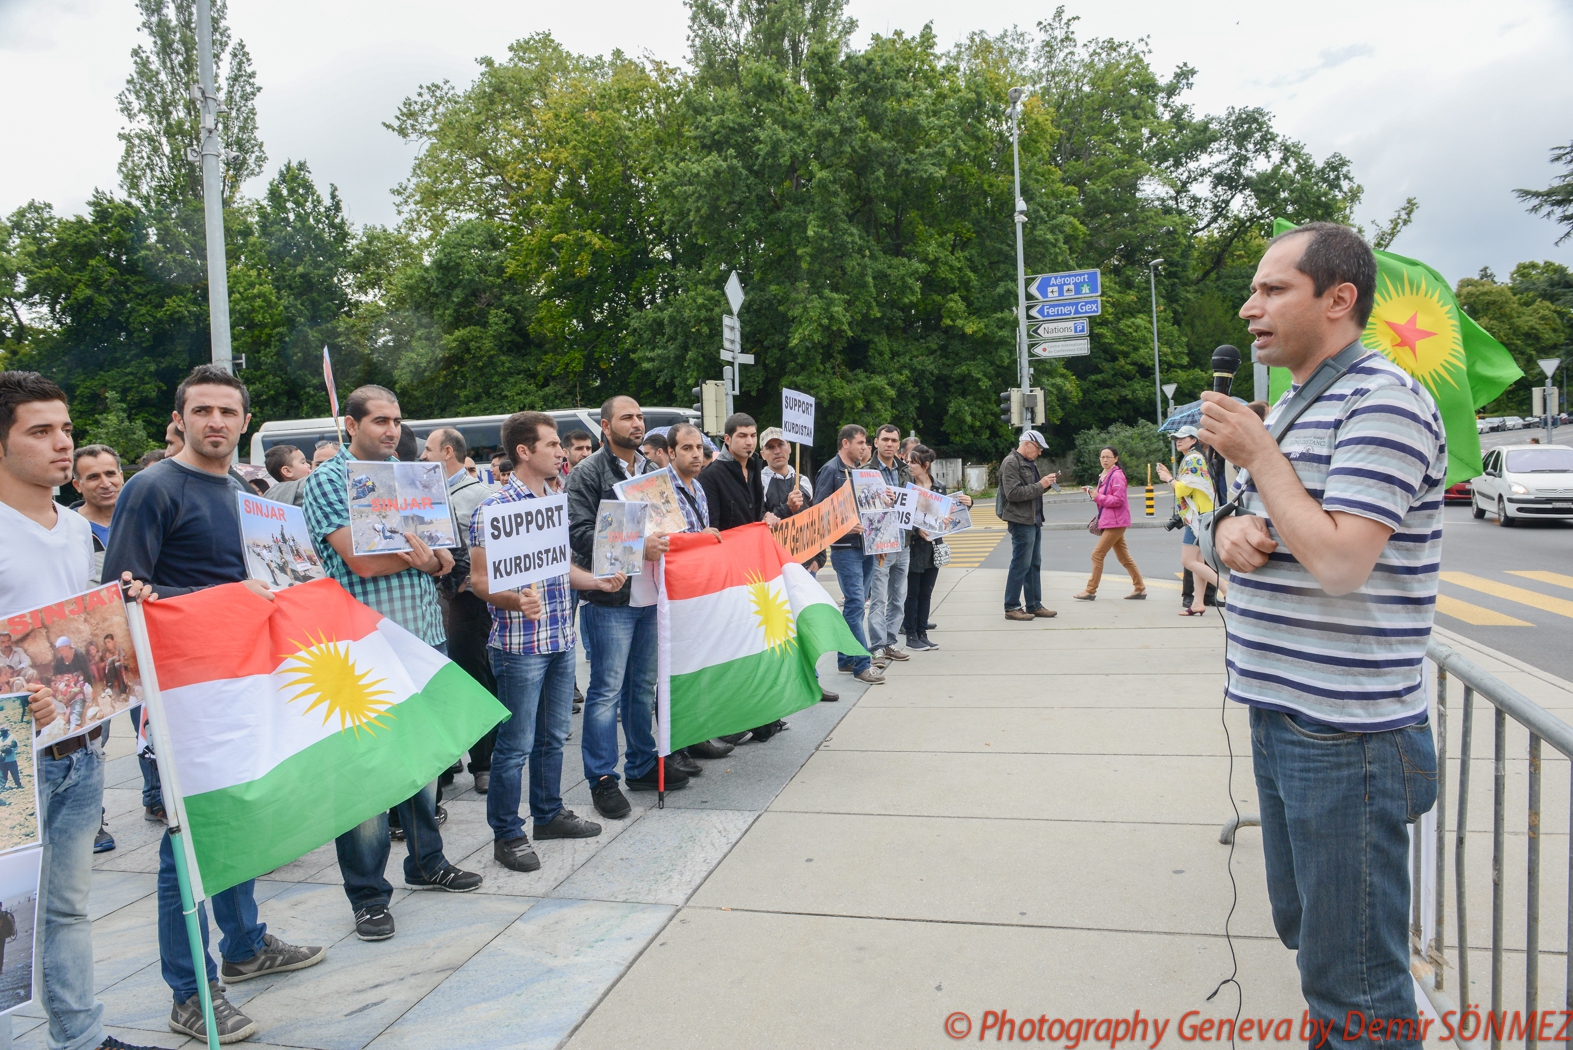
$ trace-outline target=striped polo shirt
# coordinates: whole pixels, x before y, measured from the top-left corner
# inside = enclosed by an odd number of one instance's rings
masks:
[[[1394,530],[1367,581],[1357,591],[1335,598],[1325,593],[1307,569],[1287,550],[1247,472],[1241,472],[1233,487],[1244,509],[1263,518],[1280,548],[1254,573],[1231,573],[1228,599],[1227,696],[1244,704],[1294,713],[1345,731],[1376,732],[1423,722],[1428,712],[1422,665],[1433,622],[1441,554],[1443,495],[1447,461],[1443,426],[1430,392],[1377,352],[1362,357],[1292,424],[1280,444],[1306,491],[1326,509],[1380,521]],[[1293,388],[1280,399],[1267,418],[1269,428],[1293,395]]]

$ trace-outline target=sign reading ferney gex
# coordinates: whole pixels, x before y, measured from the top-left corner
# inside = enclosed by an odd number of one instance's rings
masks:
[[[846,483],[824,501],[779,521],[770,528],[774,538],[794,561],[803,562],[842,537],[860,522],[852,486]]]
[[[518,587],[568,573],[570,564],[569,532],[566,505],[568,496],[564,493],[539,498],[486,506],[484,510],[482,535],[489,588],[494,591]]]

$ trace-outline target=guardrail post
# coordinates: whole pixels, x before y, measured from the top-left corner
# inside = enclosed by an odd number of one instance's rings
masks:
[[[1534,1019],[1538,1012],[1538,972],[1540,901],[1541,738],[1531,732],[1529,746],[1528,811],[1527,832],[1526,970],[1526,1014]],[[1526,1050],[1534,1050],[1537,1042],[1536,1026],[1532,1023],[1526,1038]]]
[[[1474,689],[1467,685],[1463,689],[1458,813],[1456,818],[1454,867],[1457,928],[1458,964],[1460,979],[1459,997],[1461,1005],[1468,1006],[1468,997],[1472,994],[1469,976],[1469,937],[1467,919],[1467,891],[1466,846],[1471,771]]]
[[[1494,796],[1492,869],[1493,873],[1493,904],[1491,966],[1492,971],[1491,1012],[1501,1017],[1503,993],[1504,868],[1505,839],[1506,739],[1506,712],[1494,705]],[[1492,1050],[1500,1050],[1501,1040],[1500,1027],[1494,1027],[1491,1042]]]
[[[1445,861],[1448,715],[1446,686],[1447,672],[1439,667],[1437,671],[1437,715],[1436,742],[1438,787],[1437,785],[1434,890],[1434,912],[1433,935],[1426,954],[1433,967],[1435,988],[1441,991],[1444,987],[1445,956],[1444,951],[1445,885]]]

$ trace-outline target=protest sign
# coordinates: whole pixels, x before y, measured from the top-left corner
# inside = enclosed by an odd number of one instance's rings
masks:
[[[911,486],[898,489],[891,489],[892,499],[890,511],[895,517],[899,528],[904,531],[912,528],[914,500]]]
[[[0,853],[41,845],[38,799],[34,755],[30,742],[32,726],[28,709],[29,693],[0,694]]]
[[[353,553],[357,555],[406,551],[411,549],[403,534],[414,533],[431,548],[452,548],[458,546],[441,465],[436,463],[349,460],[346,479]]]
[[[37,926],[38,894],[42,851],[41,847],[20,851],[0,857],[0,1014],[8,1014],[34,999],[32,980]]]
[[[53,695],[57,718],[33,737],[34,747],[44,747],[78,734],[141,702],[143,690],[118,582],[58,602],[5,617],[0,630],[10,635],[9,645],[0,636],[0,692],[20,692],[36,681],[49,687]]]
[[[932,539],[971,528],[970,510],[951,497],[912,485],[914,504],[912,527],[923,530],[928,538]]]
[[[670,467],[614,484],[613,489],[622,501],[646,503],[650,508],[645,525],[647,536],[658,531],[669,534],[685,532],[686,524]]]
[[[781,520],[770,528],[778,544],[796,561],[804,562],[843,536],[858,523],[858,514],[852,488],[844,485],[824,501]]]
[[[891,506],[891,490],[880,471],[865,469],[850,470],[850,481],[856,497],[859,514],[866,518],[870,515],[884,512]]]
[[[782,430],[787,440],[801,444],[812,444],[814,439],[815,398],[792,389],[782,388]]]
[[[483,509],[483,541],[489,588],[494,591],[516,588],[544,579],[569,573],[570,559],[566,493],[515,502],[486,505]]]
[[[646,521],[651,507],[648,503],[604,500],[598,506],[592,561],[592,574],[598,578],[606,578],[621,573],[631,576],[642,573],[642,555]]]
[[[897,511],[887,510],[865,515],[862,519],[865,527],[863,548],[866,555],[879,555],[898,552],[902,547],[901,526]]]
[[[236,493],[248,574],[271,589],[279,589],[326,576],[326,572],[312,543],[301,508],[260,497]]]

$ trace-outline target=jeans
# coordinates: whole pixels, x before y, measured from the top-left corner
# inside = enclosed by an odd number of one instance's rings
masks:
[[[1091,556],[1092,570],[1085,593],[1095,595],[1100,583],[1107,554],[1112,550],[1121,564],[1129,573],[1135,592],[1145,591],[1145,585],[1138,567],[1127,546],[1125,539],[1126,527],[1102,529]]]
[[[903,618],[910,553],[910,547],[877,557],[870,588],[867,618],[868,647],[872,650],[887,647],[898,647],[899,631]]]
[[[1012,523],[1008,523],[1011,546],[1011,560],[1007,577],[1004,606],[1007,611],[1024,608],[1031,611],[1042,606],[1041,574],[1041,527],[1037,524]]]
[[[97,745],[91,745],[57,760],[37,751],[43,841],[40,876],[43,935],[34,961],[33,982],[42,992],[41,1005],[48,1019],[48,1046],[53,1050],[87,1050],[98,1047],[106,1037],[102,1024],[103,1005],[94,996],[94,959],[88,908],[93,840],[100,824],[103,801],[104,759]],[[10,1017],[0,1019],[1,1044],[9,1046]]]
[[[1266,879],[1275,927],[1284,946],[1297,951],[1303,993],[1313,1018],[1343,1026],[1350,1011],[1362,1011],[1367,1018],[1416,1018],[1416,1010],[1409,968],[1409,919],[1410,887],[1408,826],[1432,807],[1438,790],[1436,758],[1429,724],[1375,733],[1343,732],[1299,716],[1253,707],[1250,713],[1253,761],[1260,802]],[[1341,1047],[1421,1047],[1419,1040],[1388,1037],[1380,1041],[1332,1039]]]
[[[184,1003],[199,992],[182,906],[171,836],[165,831],[160,844],[157,887],[158,909],[158,935],[163,979],[173,992],[175,1004]],[[213,916],[221,932],[220,953],[228,962],[243,962],[255,956],[264,946],[265,924],[259,922],[252,879],[209,897]],[[209,934],[206,907],[199,903],[197,909],[207,979],[210,983],[219,980],[217,966],[208,953]]]
[[[383,811],[338,837],[335,846],[346,894],[354,912],[375,903],[386,906],[391,898],[392,887],[385,878],[385,867],[391,851],[387,811]],[[407,853],[403,869],[407,881],[436,875],[447,863],[435,814],[437,789],[435,780],[411,798],[395,807],[406,837]]]
[[[903,633],[920,637],[925,636],[931,608],[931,599],[939,569],[931,564],[926,570],[909,572],[907,594],[904,610]]]
[[[528,756],[530,780],[530,810],[535,825],[549,824],[562,811],[561,786],[563,750],[570,729],[576,653],[573,649],[548,654],[516,654],[494,648],[488,649],[498,688],[498,697],[511,716],[499,725],[493,758],[492,781],[486,800],[487,820],[497,841],[509,841],[525,835],[520,812],[523,767]]]
[[[581,606],[581,621],[588,650],[592,653],[590,679],[585,695],[581,749],[585,778],[593,786],[604,776],[617,777],[617,717],[620,712],[626,746],[624,775],[635,780],[649,773],[656,761],[653,723],[657,668],[656,607],[611,606],[588,603]]]
[[[874,569],[874,557],[862,554],[861,549],[832,548],[831,563],[843,596],[843,615],[855,639],[867,649],[868,638],[864,628],[864,613]],[[838,654],[838,668],[860,674],[868,669],[872,663],[870,656],[853,656]]]

